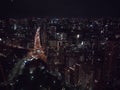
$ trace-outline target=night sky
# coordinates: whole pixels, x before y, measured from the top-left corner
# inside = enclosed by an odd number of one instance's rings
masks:
[[[83,17],[90,16],[96,17],[101,16],[119,16],[120,14],[120,3],[115,0],[0,0],[0,16],[26,16],[45,16],[60,17],[58,16],[67,17],[75,17],[79,16]]]

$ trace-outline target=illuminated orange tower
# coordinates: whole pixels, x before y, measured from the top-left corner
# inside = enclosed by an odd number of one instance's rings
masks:
[[[38,27],[38,28],[35,35],[34,42],[34,49],[38,50],[36,49],[43,49],[41,47],[40,36],[39,31],[40,33],[40,27]]]
[[[40,36],[39,31],[40,33],[40,27],[38,27],[38,28],[35,35],[34,40],[34,47],[28,54],[29,58],[30,57],[38,58],[44,61],[45,63],[47,60],[47,58],[41,45]]]

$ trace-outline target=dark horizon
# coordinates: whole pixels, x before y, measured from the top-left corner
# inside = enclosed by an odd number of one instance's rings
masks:
[[[53,17],[119,17],[120,15],[119,11],[120,5],[119,7],[119,2],[113,1],[95,0],[80,0],[82,1],[76,0],[60,0],[62,1],[54,0],[45,0],[41,1],[37,0],[1,0],[0,3],[0,8],[1,14],[0,12],[0,17],[27,17],[31,16],[44,17],[48,16]]]

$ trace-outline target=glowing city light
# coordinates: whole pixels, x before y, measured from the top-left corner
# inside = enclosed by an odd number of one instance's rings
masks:
[[[0,38],[0,41],[2,41],[2,38]]]
[[[81,35],[77,34],[77,38],[81,37],[79,36]]]

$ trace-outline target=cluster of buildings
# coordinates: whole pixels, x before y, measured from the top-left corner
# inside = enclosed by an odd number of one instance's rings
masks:
[[[119,85],[120,77],[119,79],[120,68],[119,63],[120,65],[120,42],[120,19],[118,18],[37,18],[33,18],[15,19],[11,18],[3,19],[0,20],[0,44],[3,44],[17,48],[28,49],[32,48],[34,44],[34,36],[37,28],[41,26],[40,35],[41,43],[47,56],[47,63],[50,70],[53,71],[60,72],[63,77],[63,80],[67,86],[68,87],[73,89],[71,90],[97,90],[95,89],[101,90],[105,90],[109,89],[110,90],[117,89]],[[18,57],[18,55],[14,56],[19,59],[23,57]],[[5,52],[8,53],[10,52]]]

